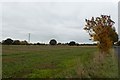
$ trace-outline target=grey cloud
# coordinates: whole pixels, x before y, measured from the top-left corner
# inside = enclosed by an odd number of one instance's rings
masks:
[[[10,37],[16,39],[26,39],[26,41],[28,37],[28,33],[31,33],[31,42],[35,42],[38,41],[48,43],[50,39],[54,38],[60,42],[67,42],[71,40],[74,40],[81,43],[88,42],[92,42],[90,41],[89,40],[89,36],[83,29],[83,28],[85,24],[84,18],[89,18],[93,16],[99,16],[102,14],[110,14],[117,25],[117,14],[116,16],[117,9],[117,5],[112,3],[98,3],[96,2],[92,3],[88,3],[72,2],[74,3],[68,2],[47,2],[31,3],[27,2],[17,3],[12,2],[14,3],[3,3],[2,9],[3,16],[2,14],[3,33],[3,39],[7,37]],[[117,26],[116,24],[115,26]]]

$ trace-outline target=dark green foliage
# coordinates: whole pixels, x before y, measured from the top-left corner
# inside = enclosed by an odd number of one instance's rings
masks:
[[[39,41],[36,45],[40,45]]]
[[[21,41],[21,45],[28,45],[29,43],[25,40],[23,41]]]
[[[26,40],[22,41],[18,40],[12,40],[11,38],[7,38],[7,39],[2,41],[2,44],[5,45],[28,45],[29,44]]]
[[[5,39],[7,40],[3,40],[2,44],[9,45],[13,44],[13,40],[9,38]]]
[[[119,41],[115,44],[118,46],[120,46],[120,41]]]
[[[61,43],[56,44],[59,45],[61,45]]]
[[[49,44],[52,45],[56,45],[57,43],[58,42],[54,39],[50,40]]]
[[[13,45],[20,45],[22,43],[18,40],[14,40],[13,43]]]
[[[76,45],[76,42],[75,41],[71,41],[68,45],[72,46]]]

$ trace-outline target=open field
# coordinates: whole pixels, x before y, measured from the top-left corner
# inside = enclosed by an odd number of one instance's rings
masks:
[[[111,50],[111,54],[105,57],[100,61],[99,62],[98,49],[95,47],[86,46],[88,47],[66,46],[39,46],[19,45],[3,45],[2,48],[2,77],[5,78],[118,78],[118,64],[116,56],[114,54],[113,50]]]

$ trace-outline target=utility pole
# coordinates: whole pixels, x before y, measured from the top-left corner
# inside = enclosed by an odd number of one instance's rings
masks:
[[[30,33],[28,33],[28,41],[30,44]]]

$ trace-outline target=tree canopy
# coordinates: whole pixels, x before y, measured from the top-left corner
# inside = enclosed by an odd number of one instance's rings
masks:
[[[70,43],[68,45],[72,46],[76,45],[76,42],[74,41],[70,41]]]
[[[58,42],[54,39],[50,40],[49,44],[52,45],[56,45],[57,43]]]
[[[9,38],[8,37],[5,41],[4,39],[2,43],[6,45],[11,45],[13,42],[13,40]]]
[[[95,17],[97,18],[92,17],[89,21],[89,19],[85,19],[86,23],[85,28],[84,26],[84,30],[86,30],[89,34],[91,38],[90,40],[97,41],[98,46],[102,53],[103,52],[108,53],[109,51],[109,50],[114,43],[115,42],[119,41],[118,40],[118,34],[117,34],[114,26],[113,26],[115,22],[112,20],[110,16],[106,15],[102,15],[99,17]]]

